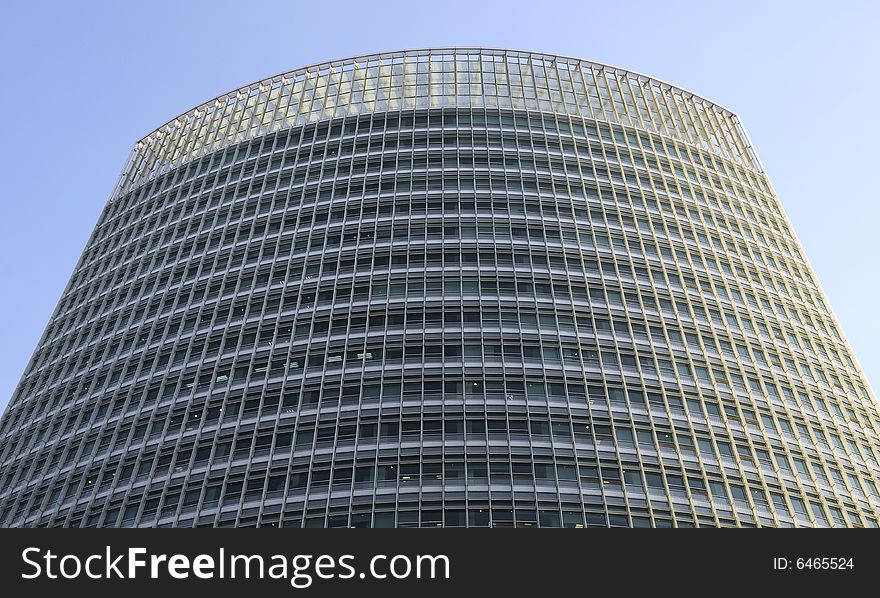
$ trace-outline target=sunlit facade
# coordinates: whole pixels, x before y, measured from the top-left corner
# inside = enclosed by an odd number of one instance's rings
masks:
[[[235,90],[181,115],[138,142],[0,424],[0,526],[562,527],[647,526],[877,526],[880,519],[878,405],[736,115],[691,93],[639,74],[572,58],[502,50],[436,49],[371,55],[306,67]]]

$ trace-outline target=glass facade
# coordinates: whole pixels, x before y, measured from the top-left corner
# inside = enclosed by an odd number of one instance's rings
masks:
[[[643,76],[575,59],[511,51],[443,49],[366,56],[301,69],[236,90],[179,117],[138,142],[0,424],[0,525],[6,526],[561,527],[626,526],[872,526],[880,518],[879,408],[736,116],[698,96]]]

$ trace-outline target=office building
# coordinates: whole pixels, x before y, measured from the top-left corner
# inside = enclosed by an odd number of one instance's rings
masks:
[[[175,118],[138,142],[0,424],[0,526],[562,527],[645,526],[877,526],[880,516],[878,406],[737,116],[719,105],[653,78],[582,60],[512,50],[438,49],[377,54],[304,67],[224,94]]]

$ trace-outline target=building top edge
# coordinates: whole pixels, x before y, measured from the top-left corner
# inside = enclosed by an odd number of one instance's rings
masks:
[[[472,47],[450,47],[381,52],[322,62],[264,78],[212,98],[175,117],[138,140],[112,196],[123,194],[193,159],[246,140],[299,125],[346,116],[412,109],[450,108],[465,109],[502,109],[545,112],[586,118],[649,131],[688,143],[759,172],[764,171],[735,112],[685,89],[635,71],[573,57],[519,50]]]
[[[719,111],[723,114],[739,121],[739,117],[735,112],[716,102],[685,88],[637,71],[605,63],[564,55],[523,50],[485,47],[453,47],[444,47],[389,51],[356,55],[343,58],[315,63],[259,79],[220,94],[198,104],[162,124],[141,137],[138,141],[145,142],[157,133],[174,127],[176,122],[194,114],[200,109],[207,110],[218,102],[222,102],[248,94],[286,79],[293,80],[300,76],[319,73],[334,68],[341,68],[362,63],[372,66],[369,62],[409,58],[444,56],[489,56],[542,61],[579,67],[584,67],[634,77],[641,81],[653,83],[678,93],[687,98]]]

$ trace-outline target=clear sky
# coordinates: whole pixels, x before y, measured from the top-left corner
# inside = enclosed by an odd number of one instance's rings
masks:
[[[134,143],[148,132],[195,105],[251,81],[316,62],[376,51],[455,45],[524,49],[580,57],[638,71],[692,90],[740,114],[812,264],[874,389],[880,390],[880,318],[877,314],[880,285],[877,244],[880,204],[875,178],[880,170],[880,77],[880,3],[865,1],[624,1],[395,1],[269,2],[259,0],[58,2],[6,0],[0,30],[2,132],[0,136],[0,292],[0,409],[6,405],[35,347]]]

